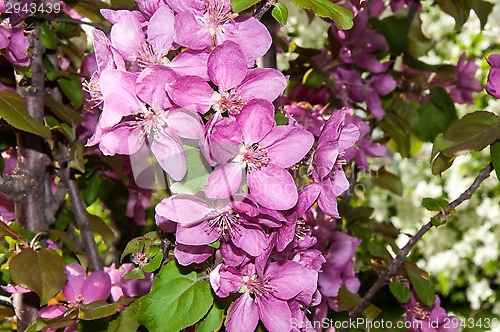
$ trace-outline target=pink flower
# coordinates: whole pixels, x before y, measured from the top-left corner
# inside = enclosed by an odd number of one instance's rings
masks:
[[[133,297],[142,296],[146,294],[150,291],[153,280],[153,273],[144,273],[146,278],[142,279],[124,279],[124,276],[136,267],[133,264],[129,263],[122,264],[119,269],[116,268],[114,263],[109,267],[104,267],[104,271],[109,275],[111,282],[111,296],[115,302],[122,296]]]
[[[491,66],[490,73],[489,71],[486,87],[486,91],[492,96],[496,98],[500,98],[500,54],[491,54],[487,59],[488,64]]]
[[[455,76],[455,80],[447,88],[449,94],[452,99],[456,102],[460,104],[468,103],[469,104],[473,104],[472,92],[478,92],[483,90],[479,82],[475,77],[476,72],[478,67],[473,60],[467,61],[465,52],[463,53],[458,61]]]
[[[312,105],[306,102],[300,102],[290,105],[285,105],[284,110],[287,114],[291,115],[295,120],[303,126],[315,136],[318,137],[325,122],[326,122],[321,115],[323,111],[323,106],[319,105]]]
[[[296,262],[291,261],[271,262],[263,274],[258,274],[252,262],[244,266],[240,270],[221,264],[210,274],[210,282],[216,294],[221,297],[226,297],[233,293],[239,292],[243,294],[237,299],[229,312],[229,318],[226,324],[226,328],[229,332],[234,331],[254,331],[260,319],[268,331],[273,332],[290,331],[292,314],[288,302],[303,292],[313,293],[316,286],[316,273]]]
[[[276,126],[274,119],[274,107],[270,102],[257,99],[251,101],[244,107],[236,120],[227,119],[230,125],[214,129],[210,134],[209,141],[224,141],[226,137],[231,137],[229,148],[222,154],[212,148],[210,152],[220,165],[210,174],[205,192],[209,198],[226,198],[235,193],[239,188],[246,168],[246,181],[251,194],[255,201],[264,207],[275,210],[284,210],[292,208],[297,202],[298,195],[294,180],[286,168],[293,166],[305,156],[314,143],[314,136],[291,119],[289,124],[285,126]]]
[[[406,312],[406,321],[411,322],[409,332],[454,332],[458,331],[461,325],[461,321],[457,317],[449,316],[446,312],[440,305],[440,299],[436,294],[435,302],[429,307],[427,307],[420,302],[414,292],[412,290],[412,296],[409,302],[402,305]]]
[[[259,98],[272,102],[282,93],[286,85],[286,79],[278,70],[266,68],[247,69],[243,52],[238,44],[230,41],[226,41],[212,51],[208,59],[208,75],[210,79],[218,88],[218,93],[214,91],[204,78],[197,76],[187,76],[181,77],[171,84],[168,89],[169,96],[177,105],[195,110],[201,113],[206,113],[213,105],[216,109],[227,113],[231,116],[236,117],[244,106],[252,99]]]
[[[10,27],[10,23],[6,26],[8,27],[0,26],[0,49],[3,49],[5,56],[13,65],[25,67],[30,65],[30,61],[28,53],[29,43],[21,28],[14,27]]]
[[[253,65],[255,60],[265,54],[271,45],[272,39],[266,27],[256,19],[252,17],[240,17],[231,11],[230,0],[191,0],[187,1],[173,0],[167,0],[168,5],[177,13],[175,17],[175,32],[174,39],[176,43],[194,50],[201,50],[209,48],[213,45],[217,46],[222,44],[228,40],[237,43],[243,51],[245,64]]]

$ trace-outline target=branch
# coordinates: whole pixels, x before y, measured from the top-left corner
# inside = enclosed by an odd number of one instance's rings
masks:
[[[53,21],[59,23],[65,23],[79,25],[88,25],[100,30],[107,34],[108,32],[109,34],[109,29],[99,23],[89,22],[84,21],[71,18],[64,18],[60,17],[52,18],[48,17],[45,17],[46,20]]]
[[[277,0],[266,0],[264,4],[260,7],[254,15],[254,16],[257,20],[261,20],[261,19],[264,15],[271,7],[275,5],[276,1]]]
[[[493,169],[492,163],[490,163],[483,169],[482,169],[470,187],[465,191],[456,199],[450,203],[448,205],[445,209],[441,211],[418,231],[398,253],[386,272],[382,275],[380,275],[378,279],[364,296],[358,305],[348,314],[348,321],[351,322],[357,318],[369,303],[378,290],[380,290],[396,273],[405,260],[407,255],[415,245],[433,226],[433,219],[436,218],[440,221],[444,220],[452,213],[455,208],[465,201],[470,199],[477,190],[482,182],[489,177]],[[348,332],[348,328],[343,330],[343,332]]]
[[[24,194],[27,191],[29,184],[18,177],[13,176],[6,174],[0,174],[0,192],[3,192],[8,198],[12,198],[14,200],[19,200]]]

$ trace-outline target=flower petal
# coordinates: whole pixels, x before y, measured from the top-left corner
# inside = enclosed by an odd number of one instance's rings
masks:
[[[194,225],[206,219],[208,214],[213,211],[204,200],[196,196],[181,194],[179,195],[174,195],[164,199],[155,207],[156,214],[178,223],[184,226]]]
[[[205,245],[212,243],[219,239],[219,235],[217,231],[217,227],[210,228],[210,222],[201,222],[201,223],[189,226],[183,226],[180,224],[178,225],[176,235],[176,241],[182,244],[194,246]]]
[[[238,44],[230,41],[227,41],[213,50],[208,59],[208,71],[210,79],[219,87],[219,91],[223,92],[235,87],[241,83],[245,77],[248,69],[245,63],[245,57]]]
[[[304,290],[310,283],[310,281],[315,279],[316,272],[303,266],[299,263],[294,261],[283,261],[270,263],[265,272],[265,277],[268,278],[269,282],[276,290],[272,295],[283,300],[288,300],[294,297]]]
[[[184,109],[180,109],[176,110],[170,111],[166,113],[166,120],[168,127],[174,129],[177,134],[182,138],[199,140],[203,135],[203,125],[201,120],[197,113]]]
[[[116,154],[131,155],[137,152],[145,142],[145,138],[143,133],[137,125],[137,122],[124,122],[114,126],[108,130],[103,130],[101,138],[100,136],[99,147],[104,155],[112,155]]]
[[[210,86],[203,78],[196,76],[185,76],[178,79],[168,86],[167,89],[169,96],[175,104],[185,108],[199,112],[203,114],[207,112],[214,103],[213,97],[214,91]]]
[[[272,103],[262,99],[257,99],[250,101],[243,109],[235,121],[240,124],[243,136],[243,141],[247,144],[252,144],[260,141],[275,127],[274,112],[274,107]]]
[[[201,77],[203,80],[208,81],[209,79],[207,65],[209,53],[205,51],[198,51],[186,50],[177,55],[167,66],[176,72],[177,75],[182,76],[189,76],[189,75]]]
[[[298,195],[294,180],[290,174],[284,168],[270,164],[261,169],[248,172],[247,177],[247,181],[250,191],[256,202],[265,207],[270,209],[281,210],[286,210],[291,208],[297,203]]]
[[[200,16],[195,16],[192,12],[184,11],[175,15],[175,30],[174,41],[180,45],[193,50],[202,50],[210,46],[212,40],[207,26],[206,28],[203,23]]]
[[[290,309],[287,302],[276,298],[270,295],[266,295],[261,297],[256,297],[256,301],[257,303],[259,316],[267,330],[270,332],[274,332],[291,331],[291,314]]]
[[[147,35],[148,33],[148,42],[155,47],[154,48],[155,53],[167,54],[170,49],[172,48],[174,31],[174,15],[171,9],[168,6],[164,5],[158,8],[149,21]]]
[[[145,42],[145,36],[140,22],[135,19],[127,19],[127,20],[118,22],[111,27],[110,37],[113,47],[118,50],[125,59],[134,63],[136,55],[141,54],[142,46]]]
[[[238,89],[243,97],[248,100],[259,98],[272,102],[282,94],[287,84],[287,80],[283,74],[276,69],[268,68],[258,68],[249,70],[245,78],[238,87]]]
[[[136,92],[140,99],[151,106],[155,109],[164,109],[171,106],[171,101],[167,98],[166,85],[173,82],[177,77],[174,71],[167,67],[160,65],[156,65],[144,69],[136,80]]]
[[[223,199],[229,197],[235,193],[238,189],[241,183],[242,177],[242,171],[241,164],[237,163],[228,163],[224,165],[221,165],[214,169],[210,174],[208,180],[208,184],[204,186],[204,191],[207,196],[212,199]]]
[[[254,332],[257,326],[259,319],[259,315],[257,305],[253,299],[250,296],[248,292],[246,292],[238,298],[234,303],[229,313],[229,318],[226,324],[226,328],[228,332]]]
[[[174,254],[179,264],[186,266],[194,263],[199,264],[205,261],[212,256],[214,252],[214,248],[207,246],[188,246],[180,244],[176,244],[174,251]]]
[[[87,277],[82,285],[81,291],[80,295],[84,298],[83,303],[85,304],[93,302],[100,300],[105,301],[109,297],[111,289],[111,281],[109,276],[106,272],[102,271],[94,271]]]
[[[156,159],[160,165],[173,180],[180,181],[185,176],[187,169],[187,158],[182,143],[174,129],[168,128],[164,128],[160,131],[155,133],[151,145],[151,150],[155,156]]]

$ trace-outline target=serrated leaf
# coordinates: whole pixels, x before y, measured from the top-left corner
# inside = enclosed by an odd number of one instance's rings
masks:
[[[443,198],[429,198],[427,197],[422,199],[422,206],[428,210],[431,211],[440,211],[446,208],[448,204],[448,200],[447,200]]]
[[[203,191],[204,186],[208,183],[208,177],[211,172],[211,168],[205,159],[199,148],[191,145],[184,144],[188,165],[187,173],[186,174],[182,181],[174,181],[169,176],[170,184],[170,192],[177,194],[195,194],[199,191]]]
[[[273,8],[272,12],[272,16],[282,25],[286,25],[288,18],[288,8],[283,4],[279,3]]]
[[[495,170],[498,179],[500,180],[500,141],[496,142],[490,146],[491,160]]]
[[[390,283],[389,287],[391,292],[400,303],[406,303],[410,301],[411,297],[411,293],[407,286],[403,283],[399,281],[394,281]]]
[[[353,24],[353,13],[347,9],[339,5],[333,3],[328,0],[291,0],[294,4],[302,8],[309,9],[313,10],[315,14],[321,17],[333,19],[338,29],[345,30],[352,28]]]
[[[145,325],[150,331],[163,332],[178,331],[194,324],[206,315],[213,303],[213,297],[211,292],[211,288],[208,282],[204,280],[197,280],[195,272],[185,275],[180,272],[175,262],[170,262],[161,269],[153,285],[152,291],[147,295],[140,298],[139,322]]]
[[[137,319],[137,314],[140,307],[140,303],[139,300],[135,300],[129,304],[122,312],[120,312],[118,316],[110,322],[108,328],[107,332],[136,332],[140,324]]]
[[[231,7],[234,12],[238,13],[246,9],[259,2],[261,0],[231,0]]]
[[[4,90],[0,92],[0,117],[12,126],[20,130],[32,133],[47,138],[51,138],[51,131],[43,125],[35,121],[29,114],[25,106],[23,98],[18,94],[12,91]]]
[[[431,283],[426,279],[420,275],[411,270],[407,268],[406,270],[411,284],[415,290],[418,298],[425,306],[430,307],[434,303],[435,299],[435,295],[433,287]]]
[[[212,306],[207,314],[197,325],[195,331],[198,332],[210,332],[219,330],[222,326],[223,322],[223,316],[225,308],[217,305],[217,302],[214,302],[213,306]]]
[[[66,282],[67,277],[64,272],[65,264],[63,260],[54,250],[48,249],[43,249],[36,251],[30,248],[25,248],[16,255],[11,258],[9,265],[10,277],[15,283],[33,291],[39,295],[41,305],[45,304],[63,288]]]

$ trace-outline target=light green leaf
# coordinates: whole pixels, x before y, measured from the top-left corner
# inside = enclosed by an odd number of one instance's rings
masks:
[[[430,307],[434,303],[435,299],[435,295],[433,287],[431,283],[426,279],[420,275],[416,273],[410,269],[406,268],[407,273],[411,283],[416,293],[418,298],[425,306]]]
[[[224,307],[218,306],[216,301],[213,305],[206,316],[197,324],[195,332],[210,332],[219,330],[222,326],[223,322]]]
[[[118,316],[110,322],[108,328],[107,332],[136,332],[140,324],[137,319],[137,313],[140,307],[140,303],[139,300],[135,300],[129,304],[122,312],[120,312]]]
[[[23,98],[18,94],[12,91],[4,90],[0,92],[0,117],[15,128],[47,138],[51,137],[51,131],[43,125],[35,121],[29,114],[25,106]]]
[[[177,182],[169,177],[170,183],[170,191],[174,194],[195,194],[199,191],[203,191],[204,186],[208,183],[208,177],[211,171],[211,167],[206,161],[199,148],[191,145],[184,144],[184,149],[185,149],[188,162],[188,167],[186,175],[182,180]]]
[[[427,197],[422,199],[422,206],[428,210],[429,211],[440,211],[446,208],[448,204],[448,200],[447,200],[443,198],[429,198]]]
[[[81,85],[80,76],[76,75],[67,75],[66,77],[62,77],[57,80],[59,86],[64,94],[70,101],[73,107],[78,108],[82,106],[83,102],[83,91]]]
[[[328,0],[292,0],[294,4],[302,8],[309,9],[313,10],[315,14],[321,17],[333,19],[338,29],[346,30],[352,28],[353,24],[353,13],[347,9],[339,5],[333,3]]]
[[[85,320],[94,320],[110,316],[116,313],[122,305],[126,305],[133,301],[133,298],[127,298],[122,296],[117,302],[111,304],[101,300],[80,306],[79,318]]]
[[[140,298],[139,322],[145,325],[150,331],[163,332],[177,331],[183,329],[196,323],[206,315],[213,303],[213,297],[211,292],[211,288],[208,282],[204,280],[197,280],[195,271],[186,275],[180,272],[175,262],[170,262],[161,269],[153,285],[152,291],[147,295]]]
[[[409,302],[411,297],[411,293],[407,286],[403,283],[399,281],[394,281],[390,283],[389,287],[391,292],[400,303],[405,303]]]
[[[246,9],[259,2],[261,0],[231,0],[231,7],[234,12],[238,13]]]
[[[16,255],[11,258],[9,265],[10,276],[15,283],[31,290],[39,295],[41,305],[45,304],[63,288],[66,282],[67,277],[64,272],[65,264],[63,260],[54,250],[48,249],[43,249],[36,251],[30,248],[25,248]]]
[[[282,25],[286,25],[288,18],[288,8],[283,4],[278,3],[273,9],[272,12],[272,16]]]

